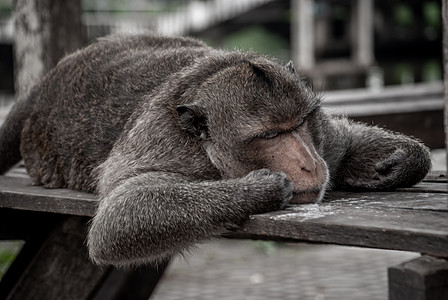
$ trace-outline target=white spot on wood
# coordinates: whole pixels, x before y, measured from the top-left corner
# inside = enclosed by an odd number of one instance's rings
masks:
[[[322,206],[318,204],[307,204],[303,205],[299,205],[288,208],[288,210],[294,212],[288,212],[284,213],[274,216],[270,217],[270,219],[275,221],[286,220],[296,219],[300,221],[306,221],[321,218],[329,215],[333,215],[334,212],[331,206]]]

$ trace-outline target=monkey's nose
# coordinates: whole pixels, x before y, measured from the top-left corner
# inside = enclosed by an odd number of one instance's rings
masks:
[[[316,164],[313,158],[311,157],[309,157],[309,159],[303,161],[303,160],[299,162],[300,167],[301,171],[302,171],[307,173],[316,174]]]
[[[301,167],[301,170],[308,173],[311,173],[311,169],[310,171],[307,167]]]

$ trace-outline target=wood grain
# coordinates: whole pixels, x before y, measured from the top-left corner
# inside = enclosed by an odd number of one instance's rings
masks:
[[[33,186],[30,180],[26,178],[0,176],[0,207],[34,211],[51,212],[70,215],[93,216],[96,210],[97,204],[97,198],[95,195],[82,192],[65,189],[45,189],[39,186]]]
[[[247,222],[237,231],[224,234],[225,237],[315,242],[411,251],[425,253],[442,257],[448,257],[448,193],[446,189],[446,183],[435,181],[421,183],[415,187],[391,192],[352,193],[344,192],[330,192],[321,204],[291,205],[284,210],[251,216]],[[98,202],[95,195],[64,189],[46,189],[32,185],[28,179],[22,178],[0,176],[0,208],[5,208],[43,212],[49,212],[67,215],[93,216]]]

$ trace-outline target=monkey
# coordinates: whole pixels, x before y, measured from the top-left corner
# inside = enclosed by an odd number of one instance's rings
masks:
[[[418,140],[398,133],[329,115],[321,107],[322,97],[290,62],[285,65],[256,53],[215,49],[194,38],[164,36],[150,33],[131,35],[112,35],[101,38],[84,48],[66,56],[23,97],[19,98],[0,129],[0,173],[4,173],[22,158],[33,184],[51,188],[68,188],[97,194],[99,199],[97,210],[89,226],[87,244],[91,260],[100,265],[125,266],[160,262],[187,251],[197,243],[219,235],[244,223],[250,215],[282,209],[292,203],[315,203],[321,201],[326,191],[333,189],[364,191],[387,190],[414,185],[423,179],[431,167],[429,149]]]

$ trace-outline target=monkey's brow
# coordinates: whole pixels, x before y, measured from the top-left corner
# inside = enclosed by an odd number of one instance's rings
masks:
[[[245,140],[251,141],[257,138],[269,136],[274,134],[274,135],[292,131],[296,129],[303,123],[304,119],[286,121],[279,124],[260,124],[253,126],[248,126],[249,129],[245,131],[243,135]]]
[[[260,133],[255,137],[258,138],[267,138],[274,137],[284,132],[283,130],[273,130],[271,131],[265,131]]]

